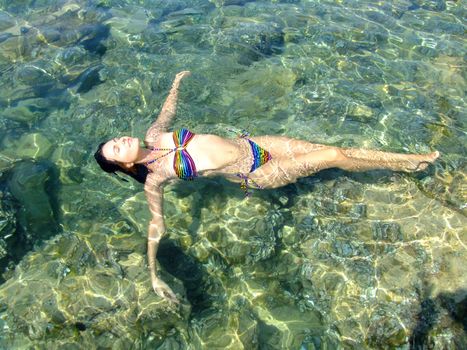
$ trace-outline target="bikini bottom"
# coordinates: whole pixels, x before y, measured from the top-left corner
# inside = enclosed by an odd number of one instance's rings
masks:
[[[248,174],[242,173],[238,173],[236,174],[241,180],[240,186],[244,191],[247,197],[251,196],[251,189],[263,189],[263,187],[248,177],[250,173],[254,172],[256,169],[265,164],[272,159],[271,154],[267,151],[248,138],[247,139],[248,133],[243,133],[238,137],[244,138],[248,141],[250,145],[253,158],[253,163],[250,170]]]

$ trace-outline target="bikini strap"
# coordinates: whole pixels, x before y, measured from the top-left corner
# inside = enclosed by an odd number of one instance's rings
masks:
[[[239,138],[248,138],[250,135],[251,134],[244,129],[240,130],[242,131],[238,131],[228,128],[226,128],[226,130],[233,133]]]
[[[176,150],[176,148],[171,149],[165,148],[154,148],[151,150],[161,151],[165,151],[167,150],[168,152],[154,159],[147,162],[146,161],[146,165],[149,165],[162,158],[168,155]]]
[[[236,176],[240,178],[242,180],[240,184],[241,189],[244,190],[245,195],[246,197],[250,197],[252,194],[252,190],[251,192],[252,187],[248,184],[250,183],[254,185],[256,189],[264,189],[264,187],[258,184],[253,180],[251,179],[246,175],[242,173],[237,173]]]

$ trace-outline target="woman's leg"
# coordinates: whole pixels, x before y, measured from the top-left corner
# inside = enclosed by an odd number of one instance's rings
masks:
[[[389,169],[397,171],[417,171],[425,168],[439,156],[437,152],[422,155],[394,153],[355,148],[341,148],[320,144],[315,144],[305,141],[282,136],[259,136],[250,138],[261,147],[270,152],[272,156],[289,158],[301,155],[306,155],[316,151],[322,150],[337,149],[341,151],[346,158],[338,167],[350,171],[362,171],[374,169]]]
[[[300,154],[285,158],[276,157],[249,175],[249,178],[259,185],[265,188],[274,188],[286,185],[295,182],[298,178],[308,176],[321,170],[335,167],[350,171],[363,171],[377,169],[387,169],[395,171],[415,171],[422,170],[431,163],[439,156],[438,152],[422,155],[393,153],[361,149],[347,148],[327,147],[305,154]]]
[[[387,169],[395,171],[405,171],[410,172],[424,170],[429,164],[434,162],[439,156],[439,152],[435,152],[427,154],[407,154],[395,153],[353,148],[339,148],[340,152],[344,155],[344,157],[338,166],[339,168],[350,171],[361,171],[377,169]]]
[[[252,141],[256,143],[261,147],[271,153],[273,157],[291,157],[316,151],[329,148],[333,148],[333,146],[329,146],[321,144],[316,144],[301,140],[297,139],[290,138],[285,136],[258,136],[256,137],[249,137]]]
[[[293,156],[281,158],[275,157],[257,169],[252,173],[247,177],[255,184],[265,188],[275,188],[296,182],[298,178],[308,176],[321,170],[338,166],[342,155],[336,148],[329,147],[325,149],[314,151],[307,154],[300,154]]]

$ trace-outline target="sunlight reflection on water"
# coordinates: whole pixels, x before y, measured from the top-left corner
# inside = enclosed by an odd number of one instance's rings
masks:
[[[0,346],[7,348],[39,347],[62,348],[76,344],[107,348],[271,349],[388,348],[431,345],[434,349],[459,348],[467,342],[464,315],[467,294],[466,263],[465,36],[462,2],[447,1],[252,1],[238,0],[112,1],[86,2],[78,1],[0,1],[0,255],[5,283],[0,286]],[[170,185],[165,189],[167,237],[158,254],[163,277],[183,299],[180,309],[173,309],[151,291],[145,260],[145,230],[149,216],[141,186],[100,173],[91,155],[98,144],[108,138],[129,134],[141,138],[162,105],[175,73],[189,68],[194,74],[183,83],[174,127],[186,126],[196,133],[214,133],[231,138],[225,129],[235,127],[248,130],[252,135],[281,134],[326,144],[373,148],[398,152],[424,152],[435,149],[443,153],[439,162],[422,173],[410,175],[380,171],[356,174],[330,170],[275,191],[258,191],[247,201],[238,187],[218,178]]]

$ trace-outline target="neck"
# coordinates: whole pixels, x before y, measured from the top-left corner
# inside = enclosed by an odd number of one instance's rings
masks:
[[[138,156],[136,162],[135,160],[135,164],[144,164],[153,159],[154,155],[154,151],[152,151],[148,149],[140,147],[138,152]]]

